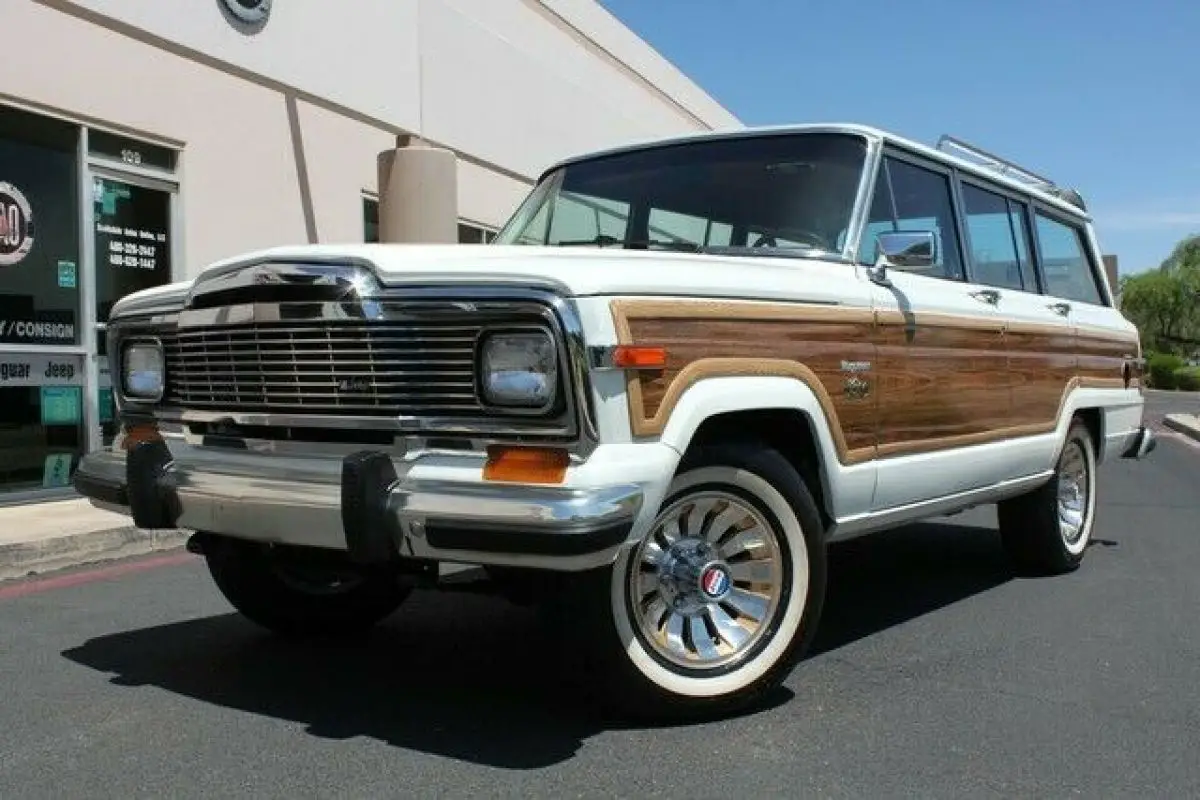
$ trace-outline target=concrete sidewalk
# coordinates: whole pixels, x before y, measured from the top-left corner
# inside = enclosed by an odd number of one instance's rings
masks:
[[[97,508],[84,498],[0,507],[0,581],[90,563],[182,547],[191,531],[176,530],[145,531],[134,528],[129,517]]]
[[[1164,417],[1163,424],[1167,427],[1186,436],[1196,441],[1200,442],[1200,416],[1189,414],[1169,414]]]

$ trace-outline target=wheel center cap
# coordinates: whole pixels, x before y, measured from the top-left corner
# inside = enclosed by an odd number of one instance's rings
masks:
[[[686,614],[698,613],[702,608],[725,597],[732,588],[732,576],[727,566],[715,557],[717,552],[708,544],[700,541],[684,540],[675,543],[668,552],[659,569],[659,587],[662,594],[677,611]]]
[[[710,601],[718,601],[727,595],[732,585],[731,575],[728,569],[724,564],[715,562],[705,565],[700,571],[698,581],[698,587],[701,594]]]

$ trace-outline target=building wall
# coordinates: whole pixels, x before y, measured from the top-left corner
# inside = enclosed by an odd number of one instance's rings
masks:
[[[646,138],[738,125],[735,119],[592,0],[275,0],[270,19],[256,30],[234,23],[222,0],[0,0],[0,208],[6,213],[0,281],[0,442],[0,503],[69,492],[69,477],[83,453],[110,444],[117,428],[102,335],[97,330],[115,299],[137,289],[193,277],[213,260],[286,242],[360,242],[368,237],[379,152],[395,145],[397,135],[412,134],[458,153],[459,220],[492,229],[502,225],[542,169],[570,154]],[[482,240],[483,231],[460,226],[460,238]],[[32,132],[57,130],[58,146]]]
[[[541,169],[564,155],[627,141],[739,124],[734,118],[594,2],[525,0],[289,0],[275,3],[268,23],[255,33],[233,26],[217,0],[0,0],[4,29],[21,31],[0,49],[0,102],[11,99],[182,148],[183,259],[175,277],[189,277],[211,261],[245,250],[296,240],[362,241],[361,195],[376,188],[375,157],[401,133],[411,133],[459,152],[460,216],[495,228],[503,222]]]

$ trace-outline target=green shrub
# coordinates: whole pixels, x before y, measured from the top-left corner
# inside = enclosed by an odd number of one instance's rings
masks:
[[[1175,373],[1184,367],[1185,362],[1181,357],[1172,354],[1161,353],[1153,355],[1148,364],[1151,386],[1157,389],[1176,389],[1175,378]]]
[[[1173,376],[1176,387],[1181,390],[1188,391],[1200,391],[1200,367],[1182,367],[1174,372]]]

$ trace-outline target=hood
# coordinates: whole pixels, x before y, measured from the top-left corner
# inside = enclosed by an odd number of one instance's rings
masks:
[[[747,257],[608,248],[438,244],[332,244],[280,247],[244,254],[210,265],[209,271],[251,262],[341,258],[370,262],[385,285],[473,284],[546,285],[568,296],[579,297],[611,295],[674,295],[795,299],[797,292],[812,301],[836,301],[845,294],[839,291],[840,278],[858,280],[853,265],[839,262],[789,257]]]

